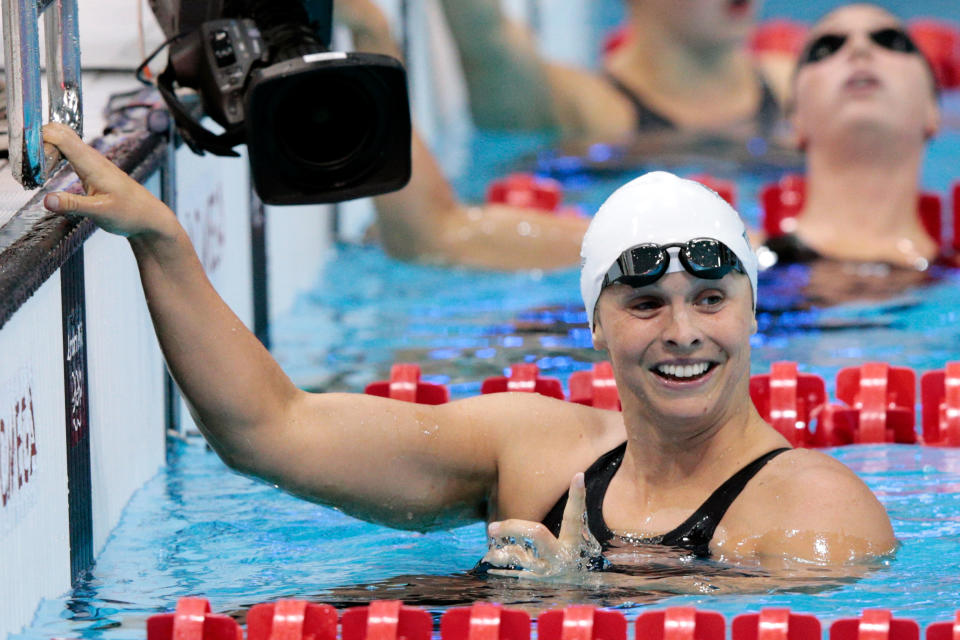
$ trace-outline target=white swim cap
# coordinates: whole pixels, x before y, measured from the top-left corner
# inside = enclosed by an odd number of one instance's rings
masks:
[[[758,261],[747,239],[746,227],[735,210],[714,191],[695,181],[680,178],[668,172],[658,171],[643,175],[618,188],[601,206],[589,226],[582,243],[581,293],[586,308],[589,325],[593,328],[594,312],[606,273],[624,251],[639,244],[648,243],[662,244],[680,243],[697,238],[712,238],[725,244],[741,261],[749,278],[753,293],[753,305],[756,309]],[[679,261],[672,254],[668,272],[684,270]]]

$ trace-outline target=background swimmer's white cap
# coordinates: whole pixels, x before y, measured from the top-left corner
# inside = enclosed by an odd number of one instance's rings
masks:
[[[680,178],[667,172],[659,171],[643,175],[618,188],[602,205],[588,227],[581,248],[581,292],[591,329],[593,325],[595,306],[601,291],[604,276],[623,251],[642,243],[668,244],[682,242],[701,237],[713,238],[727,245],[743,263],[753,291],[754,309],[756,305],[758,261],[747,240],[746,227],[735,210],[716,193],[698,182]],[[679,261],[672,252],[669,272],[683,270]]]

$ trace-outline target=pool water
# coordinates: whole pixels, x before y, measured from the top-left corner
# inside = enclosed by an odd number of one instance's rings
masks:
[[[146,616],[171,609],[180,596],[203,595],[215,609],[242,617],[250,605],[283,597],[300,597],[347,606],[378,598],[400,598],[438,614],[448,607],[487,598],[535,611],[580,601],[618,607],[632,617],[649,607],[693,605],[728,615],[774,606],[815,614],[824,622],[858,615],[864,608],[883,607],[924,624],[951,619],[960,602],[960,450],[891,445],[847,447],[828,451],[863,478],[887,508],[902,548],[855,582],[827,578],[814,586],[785,584],[769,592],[678,595],[655,585],[643,591],[609,587],[530,584],[502,579],[479,579],[467,573],[486,549],[482,524],[426,534],[386,529],[295,498],[274,488],[231,472],[200,442],[171,441],[168,466],[136,493],[92,570],[71,593],[41,603],[32,626],[11,638],[143,638]],[[376,247],[342,246],[317,277],[317,285],[274,328],[274,351],[283,366],[300,385],[320,391],[359,391],[370,381],[386,378],[392,362],[418,362],[427,380],[447,384],[455,398],[478,394],[481,381],[520,361],[536,362],[544,374],[562,379],[604,357],[592,350],[579,295],[577,271],[502,273],[417,266],[390,260]],[[960,273],[937,273],[927,281],[887,285],[889,273],[840,273],[852,284],[865,277],[878,286],[869,300],[810,303],[818,275],[805,266],[764,273],[761,283],[760,331],[753,339],[752,370],[765,373],[773,361],[792,360],[826,380],[829,393],[840,368],[875,360],[914,368],[918,374],[960,357]],[[760,217],[755,198],[762,185],[797,167],[795,159],[760,155],[749,165],[688,154],[648,159],[627,169],[608,162],[601,171],[566,160],[562,149],[536,154],[544,139],[479,133],[474,164],[456,186],[468,196],[480,197],[487,180],[513,169],[534,169],[561,179],[571,200],[589,211],[629,175],[666,167],[686,174],[707,170],[737,182],[741,212],[754,225]],[[923,176],[924,187],[944,194],[960,170],[960,93],[946,96],[946,130],[931,145]]]
[[[294,498],[270,486],[232,473],[201,442],[171,442],[169,465],[135,495],[92,570],[80,586],[62,598],[43,601],[32,626],[17,637],[142,638],[145,617],[171,608],[182,595],[208,596],[214,609],[243,617],[250,605],[283,597],[302,597],[346,607],[377,598],[398,598],[440,614],[445,608],[487,598],[536,611],[579,601],[617,607],[632,616],[650,607],[686,604],[721,612],[729,616],[774,605],[815,614],[824,622],[858,615],[864,607],[883,607],[924,624],[953,618],[960,586],[960,450],[914,446],[859,446],[829,450],[863,478],[888,509],[902,548],[856,582],[827,577],[812,584],[783,582],[772,592],[674,595],[674,582],[635,591],[614,587],[549,585],[473,577],[467,573],[485,551],[483,525],[426,534],[388,530]],[[377,247],[344,246],[329,263],[313,291],[299,301],[298,309],[277,327],[277,355],[291,373],[312,377],[317,390],[359,390],[369,381],[385,377],[393,361],[419,362],[427,379],[448,384],[456,398],[479,393],[480,381],[514,362],[536,361],[545,373],[563,379],[603,356],[590,350],[584,315],[577,300],[576,271],[504,274],[408,265],[387,259]],[[760,313],[761,332],[753,340],[753,370],[766,371],[774,360],[791,359],[825,378],[831,391],[838,369],[876,359],[927,371],[960,354],[960,274],[946,274],[939,282],[898,292],[891,298],[876,302]],[[687,569],[708,575],[718,568],[707,562]]]

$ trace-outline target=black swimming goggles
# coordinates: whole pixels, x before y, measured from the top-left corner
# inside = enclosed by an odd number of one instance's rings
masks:
[[[807,64],[821,61],[831,56],[839,51],[849,39],[850,34],[837,34],[825,33],[816,38],[806,46],[798,61],[798,67]],[[868,36],[873,43],[887,50],[907,54],[918,54],[919,49],[906,31],[897,27],[888,27],[869,32]]]
[[[683,243],[676,243],[660,245],[651,243],[637,245],[624,251],[610,268],[604,278],[602,288],[614,283],[621,283],[633,287],[641,287],[654,283],[667,272],[670,262],[669,248],[679,248],[678,256],[681,264],[687,272],[699,278],[714,280],[719,280],[732,270],[745,274],[745,269],[741,261],[731,249],[720,241],[710,238],[696,238]]]

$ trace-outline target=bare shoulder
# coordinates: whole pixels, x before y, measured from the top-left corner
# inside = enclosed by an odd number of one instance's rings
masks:
[[[568,132],[615,138],[630,133],[635,125],[635,114],[632,106],[604,75],[578,68],[555,65],[547,65],[547,77],[554,95],[558,122],[562,128]]]
[[[731,530],[740,529],[733,537],[741,541],[742,551],[759,556],[780,556],[828,564],[838,564],[890,553],[896,544],[889,518],[883,506],[862,480],[850,469],[837,460],[819,451],[795,449],[774,459],[750,487],[749,500],[738,500],[736,523],[731,523]]]

